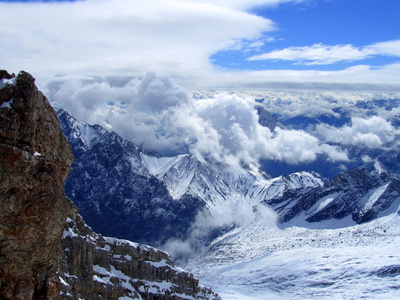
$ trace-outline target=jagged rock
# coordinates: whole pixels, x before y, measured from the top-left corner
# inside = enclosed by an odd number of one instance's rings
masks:
[[[63,258],[61,262],[59,271],[62,284],[61,288],[63,299],[122,299],[219,299],[208,287],[200,286],[198,281],[191,274],[176,267],[168,254],[153,247],[114,238],[107,238],[95,233],[86,224],[78,213],[74,204],[70,202],[71,207],[62,237]]]
[[[254,109],[256,109],[258,115],[259,121],[259,123],[261,126],[269,128],[272,132],[274,131],[276,127],[278,127],[282,129],[284,128],[284,125],[269,112],[266,110],[261,106],[258,106]]]
[[[14,88],[4,88],[0,90],[0,98],[7,94],[9,105],[0,107],[0,221],[0,299],[59,299],[59,280],[55,276],[54,269],[58,253],[59,242],[67,214],[67,209],[63,187],[63,183],[69,171],[73,156],[69,145],[61,132],[59,123],[55,112],[41,92],[34,86],[34,78],[29,74],[22,71],[18,75]],[[13,94],[8,95],[11,90]]]

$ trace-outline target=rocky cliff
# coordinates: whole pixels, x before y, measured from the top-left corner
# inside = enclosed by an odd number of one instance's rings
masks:
[[[63,186],[73,160],[73,154],[62,132],[55,112],[47,100],[34,84],[34,78],[26,72],[20,72],[17,77],[1,70],[0,75],[0,270],[0,299],[7,299],[120,299],[218,299],[208,288],[201,287],[196,279],[190,274],[174,266],[168,254],[151,247],[113,238],[105,238],[93,232],[85,223],[78,213],[77,207],[65,197]]]
[[[34,83],[34,78],[26,72],[20,72],[18,77],[14,78],[3,71],[1,81],[3,87],[0,92],[0,157],[1,161],[0,172],[0,299],[55,299],[59,297],[59,281],[55,274],[56,261],[58,254],[58,247],[67,214],[67,204],[63,188],[63,183],[66,178],[73,160],[73,156],[69,145],[61,132],[57,117],[46,98],[37,89]]]
[[[88,300],[95,299],[208,299],[218,299],[218,296],[211,292],[209,288],[201,286],[198,281],[193,275],[175,266],[172,260],[168,254],[155,248],[126,240],[104,237],[95,233],[84,222],[73,203],[69,202],[71,206],[69,213],[66,226],[62,235],[62,246],[63,250],[61,259],[59,272],[61,283],[61,294],[63,299],[84,299]]]

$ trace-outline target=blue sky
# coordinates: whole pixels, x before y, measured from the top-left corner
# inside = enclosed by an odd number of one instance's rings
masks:
[[[316,1],[309,3],[287,3],[274,8],[257,7],[249,10],[253,13],[270,19],[275,22],[276,30],[265,35],[272,41],[253,51],[249,50],[244,51],[222,51],[212,56],[214,63],[224,68],[244,68],[257,70],[266,69],[300,69],[339,70],[352,65],[355,61],[340,61],[329,64],[321,64],[309,66],[297,61],[285,61],[277,59],[249,61],[248,58],[256,54],[293,47],[305,47],[317,44],[322,44],[326,46],[343,45],[350,45],[361,48],[379,42],[400,39],[400,2],[396,0],[368,0],[364,1],[356,0],[330,0],[326,1]],[[380,55],[373,55],[362,60],[362,62],[373,66],[393,63],[399,61],[399,57]]]
[[[15,72],[21,69],[28,70],[47,82],[62,78],[89,78],[101,76],[141,76],[147,72],[167,74],[177,82],[188,88],[218,88],[222,89],[245,88],[264,89],[276,86],[292,88],[319,88],[323,86],[329,88],[398,90],[400,79],[400,2],[396,0],[217,0],[114,0],[46,1],[0,1],[0,9],[4,16],[0,21],[0,42],[2,46],[2,68]]]

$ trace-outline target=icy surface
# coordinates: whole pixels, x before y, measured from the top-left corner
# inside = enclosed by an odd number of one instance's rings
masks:
[[[397,213],[367,223],[339,229],[309,229],[298,227],[292,227],[284,229],[274,228],[266,228],[262,225],[245,228],[237,228],[216,240],[202,257],[190,263],[189,267],[205,284],[209,285],[225,299],[326,299],[400,299],[400,230],[400,219]]]

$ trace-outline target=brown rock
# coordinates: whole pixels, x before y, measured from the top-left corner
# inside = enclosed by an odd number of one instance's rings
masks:
[[[34,78],[26,72],[20,72],[11,96],[7,94],[6,98],[12,99],[11,108],[5,107],[0,108],[0,258],[0,299],[59,299],[59,280],[55,274],[55,270],[60,240],[61,235],[67,214],[66,200],[63,185],[73,160],[73,156],[69,145],[61,132],[56,113],[42,93],[38,91],[34,83]],[[10,93],[10,89],[1,89],[0,98],[5,94]]]
[[[213,293],[210,288],[199,285],[199,281],[191,274],[176,267],[168,254],[155,248],[141,244],[114,238],[107,238],[95,233],[86,225],[74,204],[70,201],[70,208],[67,223],[62,238],[63,257],[60,263],[59,273],[63,283],[61,287],[62,299],[77,300],[81,298],[89,300],[100,299],[116,300],[121,298],[128,299],[168,300],[199,299],[215,300],[220,299],[217,294]]]

